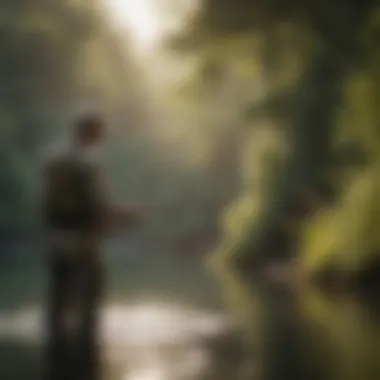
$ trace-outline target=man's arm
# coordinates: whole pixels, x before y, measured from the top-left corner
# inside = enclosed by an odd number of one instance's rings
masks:
[[[133,228],[139,225],[143,222],[148,218],[150,213],[145,209],[141,207],[129,205],[125,205],[115,204],[112,200],[108,184],[110,184],[102,173],[100,181],[103,203],[103,216],[106,220],[105,219],[105,224],[107,229],[121,228]]]
[[[108,207],[108,222],[112,229],[113,228],[125,227],[132,228],[138,225],[146,220],[149,215],[148,214],[147,210],[135,206],[127,205],[114,205]]]

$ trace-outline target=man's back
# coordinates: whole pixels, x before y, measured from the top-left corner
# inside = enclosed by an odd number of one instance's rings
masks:
[[[50,157],[47,163],[46,169],[45,216],[49,229],[71,231],[91,230],[100,226],[105,208],[105,195],[103,191],[100,177],[99,162],[93,158],[80,151],[72,149],[64,151],[58,152]]]

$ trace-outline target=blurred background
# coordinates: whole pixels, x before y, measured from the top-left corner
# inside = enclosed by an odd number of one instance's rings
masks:
[[[115,200],[146,205],[156,211],[153,220],[137,231],[112,233],[104,242],[107,268],[107,293],[103,312],[104,380],[378,380],[380,376],[380,337],[377,294],[380,288],[380,121],[380,4],[375,0],[135,0],[0,0],[0,380],[40,379],[43,367],[41,326],[46,294],[45,236],[39,211],[44,157],[50,146],[66,138],[74,112],[85,103],[97,107],[106,118],[110,133],[104,162]]]

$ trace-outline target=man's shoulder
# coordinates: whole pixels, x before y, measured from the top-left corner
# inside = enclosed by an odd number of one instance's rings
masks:
[[[45,152],[43,158],[44,164],[49,165],[60,162],[69,160],[70,159],[71,153],[68,144],[60,143],[62,144],[54,144],[48,147]]]
[[[102,159],[100,154],[95,151],[88,151],[80,149],[75,149],[69,144],[62,143],[53,145],[47,149],[44,159],[44,167],[49,169],[56,168],[69,168],[67,167],[76,168],[81,168],[81,170],[91,170],[99,171],[102,166],[101,163]]]

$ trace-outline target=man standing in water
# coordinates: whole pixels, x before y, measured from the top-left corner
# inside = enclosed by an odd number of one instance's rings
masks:
[[[72,138],[66,150],[53,155],[48,162],[45,201],[45,218],[51,239],[49,247],[49,268],[50,274],[48,316],[48,380],[94,380],[99,378],[100,365],[98,334],[99,329],[98,322],[99,303],[103,284],[103,269],[101,245],[105,230],[120,225],[132,226],[142,219],[141,213],[128,207],[113,207],[109,201],[100,167],[99,150],[105,139],[105,127],[100,116],[93,112],[87,112],[76,119]]]

